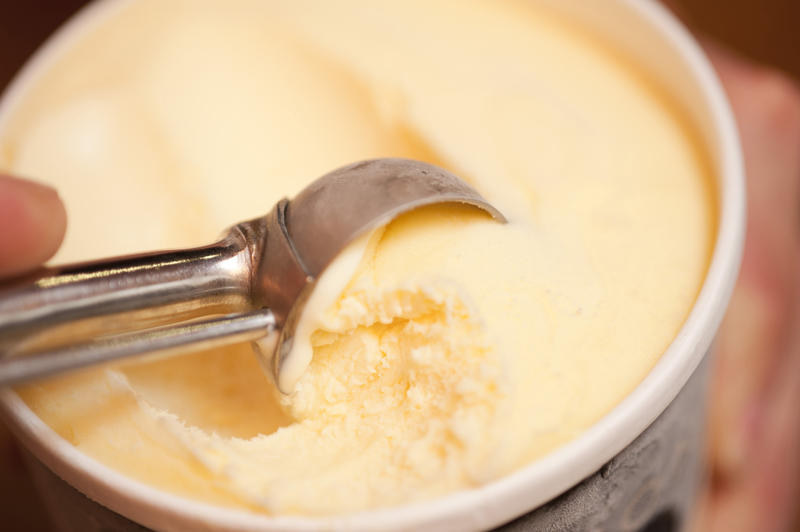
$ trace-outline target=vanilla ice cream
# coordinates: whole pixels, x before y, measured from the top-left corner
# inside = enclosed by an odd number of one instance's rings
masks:
[[[489,482],[522,467],[584,431],[625,397],[648,373],[683,324],[702,284],[712,250],[716,219],[710,167],[692,128],[661,90],[603,42],[531,1],[440,2],[143,0],[121,3],[41,74],[0,133],[0,169],[55,184],[67,203],[70,225],[59,262],[210,242],[227,225],[266,213],[278,199],[295,194],[316,177],[351,161],[377,157],[408,157],[439,164],[470,182],[510,220],[502,226],[477,209],[450,205],[422,208],[355,242],[323,276],[298,329],[292,394],[278,395],[247,344],[159,360],[146,359],[84,371],[24,386],[18,393],[61,436],[92,457],[142,482],[199,500],[275,514],[329,515],[422,500]]]

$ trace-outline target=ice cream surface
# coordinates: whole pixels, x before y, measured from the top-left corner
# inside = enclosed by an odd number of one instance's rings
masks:
[[[316,177],[348,162],[375,157],[408,157],[439,164],[470,182],[510,220],[505,226],[464,205],[430,207],[405,215],[349,248],[320,279],[319,298],[302,319],[296,356],[311,360],[289,396],[279,397],[246,344],[157,361],[146,359],[84,371],[25,386],[18,391],[30,407],[61,436],[95,459],[152,486],[201,500],[275,514],[329,515],[424,500],[498,479],[574,438],[614,407],[645,377],[683,324],[701,286],[713,245],[715,214],[711,173],[693,130],[661,91],[603,42],[532,1],[439,2],[142,0],[115,4],[38,75],[0,130],[0,169],[56,184],[66,201],[71,224],[59,262],[210,242],[227,225],[266,213],[279,198],[293,195]]]

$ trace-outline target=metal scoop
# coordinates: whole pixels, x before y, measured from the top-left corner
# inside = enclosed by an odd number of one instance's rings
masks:
[[[205,247],[132,256],[45,269],[0,288],[0,386],[120,358],[148,353],[171,354],[252,340],[263,365],[276,382],[290,349],[297,321],[319,275],[352,239],[384,224],[403,213],[425,205],[441,203],[465,203],[483,210],[502,223],[506,218],[461,179],[437,167],[408,159],[375,159],[346,166],[317,179],[292,200],[280,200],[266,216],[234,225],[220,241]]]

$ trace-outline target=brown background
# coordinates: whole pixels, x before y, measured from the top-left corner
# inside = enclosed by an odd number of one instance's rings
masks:
[[[784,70],[800,80],[800,0],[672,0],[685,19],[695,30],[716,38],[754,59]],[[58,25],[85,3],[83,0],[0,0],[0,90],[4,87],[25,60]],[[19,454],[12,444],[5,427],[0,423],[0,523],[3,530],[49,530],[50,526],[30,481],[24,471]]]

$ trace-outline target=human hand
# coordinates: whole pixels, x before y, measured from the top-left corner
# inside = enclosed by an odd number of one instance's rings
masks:
[[[17,275],[36,268],[53,255],[60,245],[66,228],[66,215],[64,207],[55,190],[40,184],[10,177],[0,174],[0,279]],[[23,529],[45,530],[52,527],[45,514],[36,511],[37,505],[42,505],[20,454],[5,426],[0,420],[0,496],[5,502],[3,514],[4,525],[8,530]]]
[[[709,457],[710,477],[699,504],[694,530],[699,532],[786,531],[795,518],[800,472],[800,308],[800,114],[800,91],[784,76],[751,63],[711,43],[705,46],[728,94],[740,131],[747,175],[748,212],[747,231],[742,269],[727,315],[720,330],[712,384]]]
[[[66,212],[57,192],[52,188],[33,182],[6,176],[0,175],[0,278],[15,276],[36,268],[52,256],[61,244],[66,228]]]

